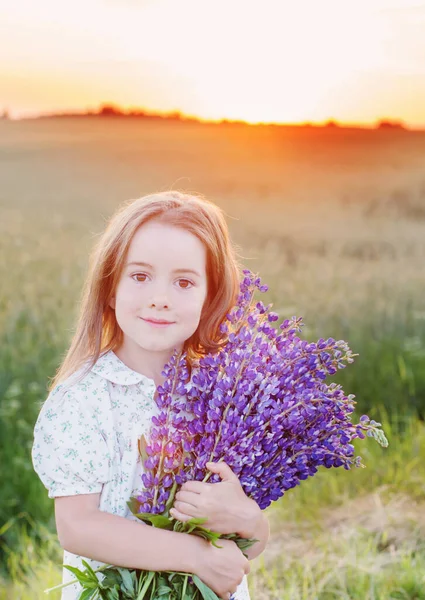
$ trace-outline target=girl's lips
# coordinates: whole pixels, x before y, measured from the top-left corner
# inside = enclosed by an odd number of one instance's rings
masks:
[[[147,319],[143,319],[142,317],[142,320],[154,327],[166,327],[175,323],[172,322],[159,322],[151,321]]]

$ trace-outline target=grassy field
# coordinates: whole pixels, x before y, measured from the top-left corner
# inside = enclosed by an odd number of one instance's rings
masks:
[[[334,379],[357,398],[356,418],[365,412],[383,422],[391,445],[385,451],[372,440],[359,441],[356,446],[367,469],[324,471],[289,493],[269,510],[273,536],[265,553],[253,563],[250,584],[253,600],[425,599],[425,429],[425,311],[424,288],[425,228],[425,134],[401,131],[286,129],[232,125],[223,126],[107,119],[0,122],[0,436],[1,489],[0,518],[0,600],[44,598],[43,590],[60,582],[61,555],[54,532],[53,504],[32,469],[30,457],[33,424],[46,394],[47,378],[52,376],[69,341],[90,248],[108,216],[121,201],[166,189],[200,192],[222,206],[245,266],[259,273],[271,289],[265,297],[282,317],[295,315],[304,317],[303,338],[314,340],[321,336],[345,339],[358,358]]]

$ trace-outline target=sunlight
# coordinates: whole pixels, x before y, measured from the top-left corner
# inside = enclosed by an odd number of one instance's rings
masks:
[[[0,68],[0,79],[8,83],[2,102],[18,111],[81,108],[93,108],[105,102],[163,112],[177,111],[207,119],[240,119],[252,122],[320,122],[333,118],[345,121],[373,121],[384,115],[424,122],[425,40],[421,33],[425,24],[425,10],[409,0],[357,0],[354,4],[335,0],[264,0],[262,4],[222,0],[207,5],[197,0],[160,0],[139,2],[111,0],[94,0],[88,5],[82,0],[76,0],[66,8],[50,0],[34,5],[28,0],[15,0],[6,10],[0,23],[0,50],[9,57]],[[24,86],[23,72],[31,79],[31,85]]]
[[[175,25],[179,20],[179,7],[170,4],[167,21],[162,23],[159,44],[156,31],[145,31],[142,37],[129,34],[125,47],[127,59],[133,60],[147,57],[168,67],[175,75],[189,82],[193,88],[190,112],[212,118],[231,118],[252,121],[299,121],[307,119],[323,119],[348,84],[354,72],[379,67],[383,59],[382,41],[385,37],[385,28],[376,15],[332,1],[317,4],[307,3],[265,2],[265,13],[259,16],[257,7],[238,1],[230,5],[220,1],[215,3],[215,9],[208,14],[208,28],[196,28],[196,22],[206,19],[198,2],[183,3],[191,18],[179,23],[180,31],[177,37]],[[161,5],[149,5],[146,10],[149,19],[160,19]]]

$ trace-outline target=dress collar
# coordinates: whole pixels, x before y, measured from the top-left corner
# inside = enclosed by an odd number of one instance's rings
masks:
[[[111,350],[110,350],[99,357],[92,369],[93,372],[116,384],[123,385],[130,385],[144,382],[145,386],[155,391],[156,387],[154,380],[142,374],[131,369],[119,359],[117,355]]]

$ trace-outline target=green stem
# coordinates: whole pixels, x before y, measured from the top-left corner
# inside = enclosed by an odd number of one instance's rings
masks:
[[[189,575],[186,574],[185,579],[184,577],[184,582],[182,592],[182,597],[181,595],[182,600],[184,600],[186,592],[187,585],[188,583],[188,579]]]
[[[162,513],[166,516],[169,517],[169,509],[172,507],[175,496],[175,495],[177,488],[177,483],[175,480],[171,489],[170,494],[165,506],[165,513]]]

